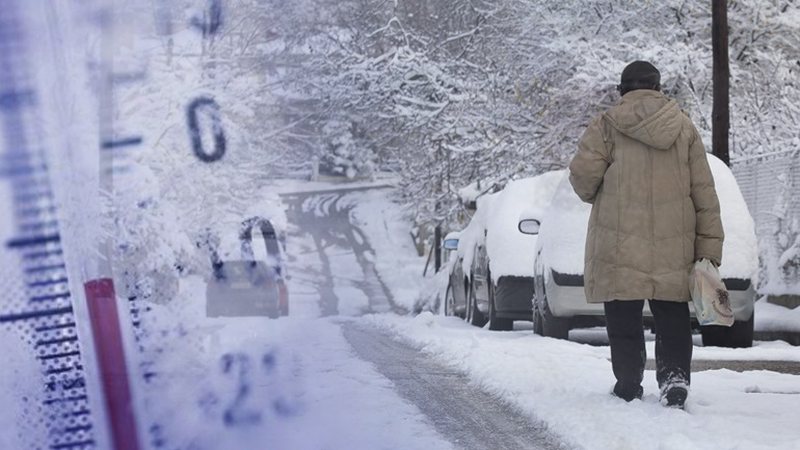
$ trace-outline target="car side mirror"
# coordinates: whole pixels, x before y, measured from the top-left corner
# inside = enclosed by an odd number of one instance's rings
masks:
[[[518,228],[521,233],[531,235],[538,235],[540,227],[540,223],[539,220],[533,219],[524,219],[519,221]]]
[[[443,243],[442,247],[447,250],[457,250],[458,246],[459,239],[453,238],[449,239],[445,239]]]

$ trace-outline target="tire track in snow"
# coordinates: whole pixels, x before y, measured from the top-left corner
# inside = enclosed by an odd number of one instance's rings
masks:
[[[564,450],[569,448],[560,437],[549,431],[544,423],[532,419],[495,397],[481,390],[462,373],[439,364],[418,350],[395,340],[376,329],[352,322],[342,324],[343,334],[360,358],[372,363],[381,374],[393,382],[398,393],[421,410],[439,433],[450,441],[456,448],[468,450],[526,450],[553,449]]]

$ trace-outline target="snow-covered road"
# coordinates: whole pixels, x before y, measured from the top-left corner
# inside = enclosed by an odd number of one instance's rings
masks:
[[[354,219],[354,210],[369,188],[327,191],[282,195],[283,199],[288,205],[288,218],[291,226],[288,243],[290,283],[293,304],[304,315],[314,315],[312,304],[316,303],[320,316],[343,315],[354,315],[381,312],[404,312],[403,308],[395,303],[392,293],[377,273],[374,262],[375,252],[362,229]]]

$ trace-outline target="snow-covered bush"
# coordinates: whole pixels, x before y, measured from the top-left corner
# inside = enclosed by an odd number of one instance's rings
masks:
[[[344,176],[348,179],[370,177],[375,169],[375,156],[371,149],[365,146],[365,140],[357,138],[358,131],[354,124],[348,124],[341,121],[330,121],[324,125],[322,131],[327,138],[326,152],[322,154],[321,162],[323,167],[329,172],[333,174]]]

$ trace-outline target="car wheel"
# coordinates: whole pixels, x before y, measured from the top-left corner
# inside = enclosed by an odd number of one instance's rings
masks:
[[[534,332],[542,336],[560,339],[568,339],[570,327],[569,319],[565,318],[560,318],[553,315],[548,306],[546,294],[543,291],[541,305],[539,301],[534,302],[533,322]]]
[[[489,314],[488,321],[490,330],[499,331],[509,331],[513,329],[513,319],[501,318],[496,316],[495,294],[496,294],[494,283],[492,281],[490,276],[489,278]]]
[[[534,301],[533,314],[533,330],[536,335],[544,336],[543,326],[542,325],[543,319],[540,311],[539,310],[538,305]]]
[[[747,321],[735,321],[731,327],[710,325],[706,326],[701,326],[702,341],[704,346],[711,346],[733,348],[741,348],[752,347],[754,330],[754,313]]]
[[[444,312],[445,316],[455,316],[455,299],[452,290],[451,286],[448,284],[446,291],[444,308]]]
[[[482,327],[486,324],[486,319],[481,311],[477,307],[477,303],[475,297],[474,287],[471,281],[470,283],[467,303],[466,314],[466,321],[470,324],[474,326]]]

